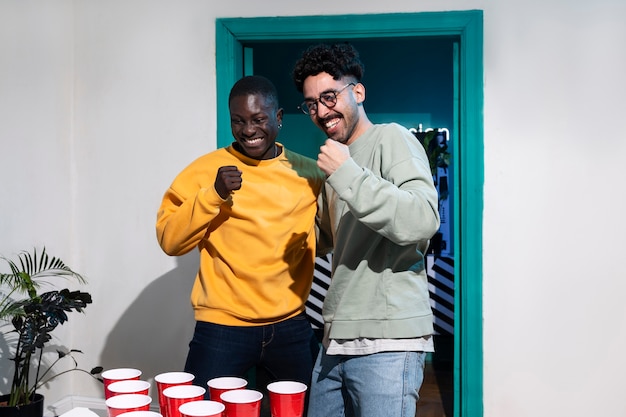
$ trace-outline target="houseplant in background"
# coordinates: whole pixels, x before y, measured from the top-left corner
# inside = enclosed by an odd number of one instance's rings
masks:
[[[51,287],[51,280],[66,279],[85,284],[85,278],[70,268],[59,258],[48,256],[45,247],[40,251],[33,248],[32,252],[22,251],[15,260],[0,256],[0,264],[9,267],[6,272],[0,266],[0,324],[10,350],[9,358],[15,366],[2,369],[9,374],[0,376],[10,382],[10,392],[0,396],[0,416],[17,416],[24,415],[24,411],[34,409],[36,415],[43,416],[43,396],[36,391],[59,375],[74,371],[83,372],[100,381],[99,375],[103,368],[96,367],[89,371],[79,368],[75,355],[82,352],[75,349],[57,350],[57,358],[50,362],[44,355],[44,350],[52,338],[51,334],[54,329],[68,320],[68,312],[82,312],[92,301],[91,296],[88,292],[72,291],[67,288],[42,291],[45,287]],[[63,361],[70,361],[72,366],[58,372],[53,368]]]
[[[433,178],[437,181],[438,173],[438,168],[442,168],[447,169],[451,162],[451,155],[448,150],[447,141],[443,132],[438,129],[433,129],[423,133],[422,137],[416,135],[424,147],[429,159],[430,167]],[[440,196],[440,200],[443,200],[447,198],[447,194],[444,196]]]
[[[432,176],[439,195],[439,212],[443,222],[443,213],[447,213],[447,210],[441,212],[446,206],[442,207],[443,202],[448,199],[449,193],[447,171],[450,165],[452,156],[448,150],[447,129],[430,129],[427,131],[422,131],[420,125],[420,130],[412,129],[413,133],[422,144],[428,157]],[[429,253],[439,256],[444,248],[445,243],[443,239],[443,234],[440,229],[431,239],[429,249]]]

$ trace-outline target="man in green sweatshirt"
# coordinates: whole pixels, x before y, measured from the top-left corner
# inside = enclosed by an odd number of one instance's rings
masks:
[[[357,52],[350,44],[316,45],[306,50],[293,68],[293,80],[305,99],[299,108],[329,137],[320,149],[317,164],[327,176],[325,188],[326,214],[333,238],[332,280],[323,305],[324,331],[323,345],[313,371],[308,417],[324,417],[338,415],[361,417],[415,417],[419,389],[422,383],[425,353],[433,350],[433,326],[425,264],[425,255],[430,239],[439,228],[438,199],[424,148],[407,129],[397,124],[372,124],[364,111],[365,88],[361,81],[364,69]]]

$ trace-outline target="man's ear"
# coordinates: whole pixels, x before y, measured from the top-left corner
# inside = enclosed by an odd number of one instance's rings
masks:
[[[353,88],[353,92],[355,95],[356,102],[359,104],[365,101],[365,87],[362,83],[357,83]]]

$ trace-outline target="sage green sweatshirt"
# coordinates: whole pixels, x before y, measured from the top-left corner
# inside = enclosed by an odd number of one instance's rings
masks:
[[[332,280],[323,307],[326,336],[332,339],[380,338],[413,338],[433,334],[433,328],[424,255],[430,239],[439,229],[438,198],[431,174],[427,155],[418,140],[404,127],[394,123],[374,125],[349,146],[351,156],[327,180],[325,187],[327,227],[331,228],[334,246]]]

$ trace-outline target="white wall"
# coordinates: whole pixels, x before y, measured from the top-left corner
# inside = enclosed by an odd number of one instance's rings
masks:
[[[193,158],[216,147],[214,21],[218,17],[408,12],[469,9],[484,9],[485,103],[484,272],[484,404],[487,417],[626,415],[626,405],[622,400],[626,322],[622,305],[626,219],[621,166],[626,153],[626,138],[620,126],[626,111],[625,3],[618,0],[600,0],[583,4],[562,0],[488,1],[470,0],[361,2],[205,1],[0,0],[0,254],[9,255],[42,244],[88,278],[94,302],[83,315],[75,315],[59,335],[59,344],[83,350],[80,366],[138,366],[149,379],[159,372],[182,367],[193,323],[187,299],[196,266],[195,257],[169,258],[161,252],[155,240],[154,221],[162,193],[177,172]],[[101,387],[78,373],[45,392],[48,405],[66,396],[69,386],[76,395],[99,396]]]
[[[74,187],[75,177],[72,130],[72,113],[74,72],[73,63],[73,22],[72,1],[46,2],[2,2],[0,7],[0,254],[11,258],[23,249],[46,246],[51,254],[56,254],[82,270],[82,265],[71,258],[72,248],[80,237],[76,235],[73,219],[76,212]],[[13,365],[6,359],[9,355],[4,337],[0,335],[0,393],[8,393],[7,369]],[[70,340],[70,328],[66,324],[54,333],[63,340]],[[8,272],[3,263],[2,272]],[[8,330],[8,325],[0,331]]]
[[[626,246],[620,232],[625,230],[622,160],[626,154],[626,137],[620,125],[626,110],[623,98],[626,91],[626,53],[619,40],[626,39],[626,27],[620,22],[626,15],[626,3],[614,1],[590,3],[560,2],[556,8],[544,3],[506,7],[502,4],[486,10],[485,69],[485,220],[484,233],[485,403],[488,416],[545,416],[626,415],[619,375],[625,370],[624,350],[626,326],[621,295],[624,291],[623,257]]]

